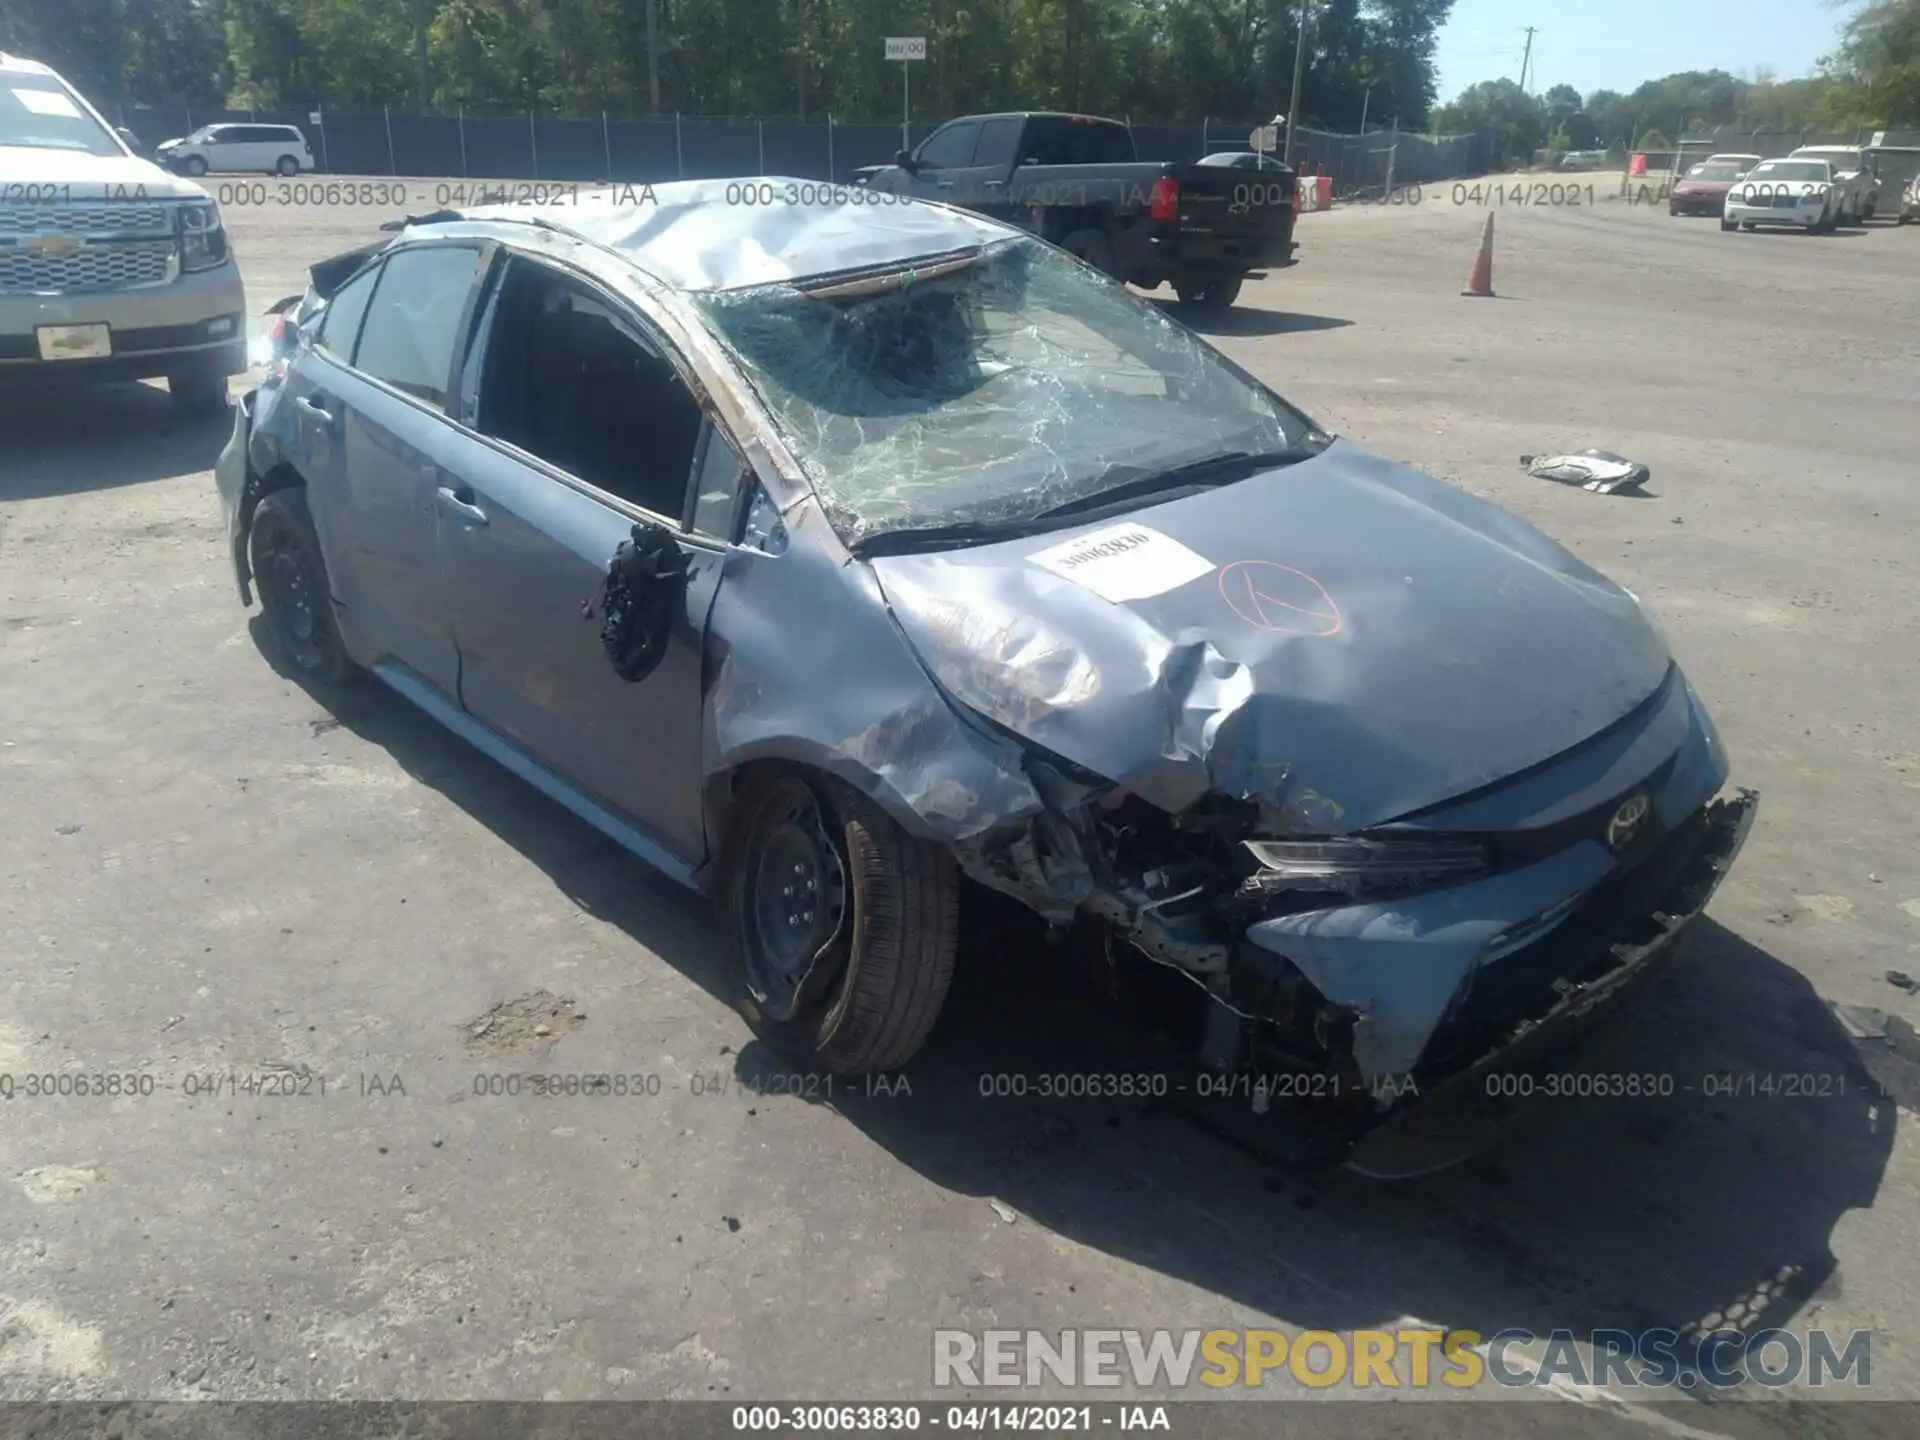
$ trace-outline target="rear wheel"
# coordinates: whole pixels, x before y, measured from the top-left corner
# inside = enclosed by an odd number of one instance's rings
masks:
[[[743,797],[730,830],[722,893],[741,1011],[758,1036],[796,1060],[839,1074],[877,1074],[901,1067],[921,1049],[943,1006],[951,982],[957,938],[958,874],[946,850],[908,835],[872,802],[839,781],[780,772],[753,785]]]
[[[1111,246],[1104,233],[1093,230],[1084,230],[1070,233],[1061,243],[1064,249],[1108,276],[1113,276]]]
[[[347,654],[334,617],[324,560],[303,489],[298,486],[272,492],[262,499],[254,513],[249,534],[249,563],[267,624],[284,657],[303,675],[325,683],[347,679],[357,668]]]
[[[1175,290],[1181,304],[1199,314],[1214,315],[1225,313],[1235,302],[1243,284],[1243,277],[1239,275],[1196,278],[1175,281]]]

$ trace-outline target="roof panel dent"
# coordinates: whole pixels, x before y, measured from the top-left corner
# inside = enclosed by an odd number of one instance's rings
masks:
[[[905,264],[921,257],[977,247],[1024,232],[945,206],[848,186],[774,176],[647,185],[624,183],[601,188],[570,203],[540,205],[502,204],[467,211],[467,219],[540,220],[607,247],[671,288],[689,291],[715,291],[798,281],[826,275]]]

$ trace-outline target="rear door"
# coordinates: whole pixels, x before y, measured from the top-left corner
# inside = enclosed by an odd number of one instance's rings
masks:
[[[373,663],[396,660],[450,696],[458,687],[457,657],[447,620],[439,552],[439,500],[444,464],[457,448],[457,436],[447,417],[449,388],[490,248],[477,241],[425,242],[393,251],[380,268],[349,365],[333,364],[328,374],[304,371],[295,399],[305,422],[330,435],[339,455],[336,482],[310,495],[345,629],[357,654]],[[329,303],[325,327],[333,325],[343,293]]]
[[[463,707],[551,770],[627,820],[669,856],[692,868],[706,857],[702,789],[703,652],[708,614],[717,588],[743,467],[737,448],[707,419],[685,366],[625,303],[586,278],[528,257],[514,256],[490,295],[461,382],[462,440],[442,482],[440,524]],[[637,523],[668,536],[687,558],[687,579],[669,588],[670,612],[657,665],[638,680],[622,679],[602,644],[601,591],[610,560]]]

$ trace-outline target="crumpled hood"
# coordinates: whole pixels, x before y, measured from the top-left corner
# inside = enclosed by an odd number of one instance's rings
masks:
[[[946,553],[876,557],[870,562],[897,621],[929,669],[954,698],[1029,741],[1175,812],[1211,789],[1262,801],[1270,826],[1334,833],[1373,826],[1471,791],[1561,754],[1624,716],[1656,690],[1671,664],[1665,642],[1632,597],[1519,518],[1428,475],[1340,440],[1314,459],[1233,484],[1074,528]]]
[[[0,146],[0,180],[26,187],[57,186],[73,200],[111,199],[202,200],[209,198],[205,189],[144,159],[130,155],[96,156],[71,150],[24,146]]]

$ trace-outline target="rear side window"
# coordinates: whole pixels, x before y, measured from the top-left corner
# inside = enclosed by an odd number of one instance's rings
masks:
[[[1135,157],[1131,133],[1124,126],[1108,121],[1043,116],[1029,119],[1021,148],[1022,163],[1042,165],[1120,163],[1132,162]]]
[[[328,302],[322,314],[315,345],[343,363],[351,364],[355,343],[379,273],[377,265],[343,285]]]
[[[447,387],[468,299],[479,276],[480,247],[465,245],[431,245],[397,251],[386,262],[367,314],[353,362],[354,368],[432,405],[445,407]]]

